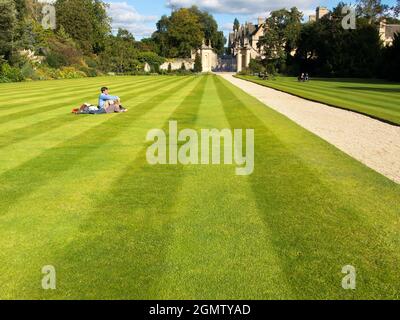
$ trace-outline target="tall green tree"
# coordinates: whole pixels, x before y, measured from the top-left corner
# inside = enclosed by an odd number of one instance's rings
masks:
[[[116,36],[110,35],[107,40],[107,44],[105,49],[100,55],[101,66],[104,71],[109,72],[123,73],[130,72],[138,71],[142,66],[141,62],[137,59],[138,53],[136,49],[135,49],[133,36],[126,30],[120,28]]]
[[[93,41],[92,45],[94,53],[99,53],[105,49],[106,41],[107,36],[111,33],[111,19],[107,13],[107,9],[110,5],[100,0],[92,0],[92,15],[91,13],[94,34],[93,37]]]
[[[135,39],[132,33],[125,29],[121,28],[119,28],[117,34],[117,38],[118,38],[131,43],[133,45],[135,43]]]
[[[197,53],[195,58],[194,67],[194,72],[198,73],[202,72],[203,68],[202,65],[202,61],[201,57],[199,53]]]
[[[157,53],[153,52],[139,52],[138,56],[138,60],[143,63],[148,63],[154,70],[158,72],[159,68],[165,61],[165,59],[159,56]]]
[[[140,41],[136,42],[136,47],[137,45],[138,50],[143,51],[156,52],[158,51],[158,47],[156,42],[151,38],[144,38]]]
[[[169,53],[170,47],[169,41],[168,30],[170,22],[169,17],[165,15],[163,15],[160,20],[156,23],[157,31],[153,33],[151,38],[155,45],[158,54],[165,57],[169,57]]]
[[[397,0],[397,4],[394,8],[395,15],[398,17],[400,16],[400,0]]]
[[[199,17],[192,10],[185,8],[173,12],[170,17],[164,16],[157,22],[157,30],[153,35],[153,39],[158,45],[160,55],[173,58],[178,57],[186,58],[191,56],[191,51],[200,48],[205,36],[204,34],[203,27],[200,22]]]
[[[109,36],[105,50],[100,55],[101,65],[104,71],[110,71],[118,73],[136,72],[142,69],[145,63],[148,63],[154,71],[158,72],[160,65],[166,61],[154,52],[144,51],[146,52],[140,52],[137,48],[137,43],[133,35],[128,30],[120,28],[115,36],[111,35]]]
[[[21,49],[29,49],[34,50],[39,45],[40,41],[40,36],[36,33],[39,24],[36,20],[35,13],[35,9],[40,7],[43,5],[40,3],[35,3],[31,0],[14,0],[17,14],[17,23],[16,34],[14,40],[14,44],[16,48]]]
[[[15,6],[15,8],[17,12],[17,19],[19,20],[25,18],[25,17],[27,13],[27,1],[25,0],[14,0]]]
[[[224,52],[224,48],[226,41],[223,32],[218,31],[218,23],[212,15],[205,11],[200,10],[197,6],[193,6],[189,9],[198,16],[200,24],[202,25],[202,30],[204,33],[205,43],[212,46],[220,55]]]
[[[222,55],[225,51],[225,45],[227,42],[227,40],[224,35],[223,31],[218,31],[215,38],[214,43],[213,41],[212,46],[218,54]]]
[[[157,50],[158,54],[165,57],[169,57],[170,55],[170,49],[171,45],[170,44],[168,30],[169,30],[170,20],[168,16],[164,15],[163,15],[160,20],[156,23],[157,31],[152,35],[152,39],[156,45]]]
[[[385,48],[384,51],[384,72],[382,76],[391,80],[398,81],[400,81],[400,71],[399,73],[400,67],[400,34],[395,34],[393,44],[390,46]]]
[[[192,50],[200,47],[204,38],[204,34],[203,29],[198,16],[188,9],[180,9],[172,14],[170,20],[170,24],[168,32],[169,34],[169,39],[172,46],[170,53],[173,57],[190,57]]]
[[[233,31],[238,31],[240,27],[240,23],[238,19],[236,17],[233,24]]]
[[[357,9],[358,15],[367,19],[370,24],[376,22],[387,13],[390,8],[388,5],[382,3],[382,0],[357,0]]]
[[[340,4],[333,11],[329,19],[322,19],[315,23],[307,24],[303,27],[297,44],[296,59],[297,70],[310,73],[314,75],[344,77],[369,77],[376,76],[380,67],[382,47],[378,29],[363,18],[357,19],[357,29],[353,30],[345,30],[341,23],[343,16],[341,9],[344,4]]]
[[[0,0],[0,57],[3,56],[7,60],[11,60],[13,53],[14,39],[16,34],[17,26],[17,12],[14,0]]]
[[[106,11],[107,5],[100,0],[56,0],[57,24],[59,29],[62,26],[69,35],[76,41],[77,41],[83,50],[88,53],[98,53],[104,50],[105,42],[111,30],[109,18]]]
[[[207,45],[211,45],[218,53],[223,53],[226,41],[223,32],[218,31],[218,25],[213,16],[193,5],[191,8],[184,8],[173,12],[170,17],[164,15],[157,23],[157,31],[153,34],[152,38],[157,45],[159,54],[166,57],[190,57],[191,51],[199,48],[204,40]]]
[[[265,30],[265,35],[260,38],[258,45],[268,60],[275,61],[277,65],[284,63],[285,61],[296,46],[297,41],[301,31],[301,22],[303,14],[295,7],[290,10],[283,9],[272,12],[270,16],[266,21]]]

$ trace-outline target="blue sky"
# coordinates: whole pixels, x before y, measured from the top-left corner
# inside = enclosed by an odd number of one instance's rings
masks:
[[[150,36],[155,29],[155,25],[159,18],[164,14],[170,14],[172,7],[186,7],[194,4],[212,13],[217,20],[221,29],[227,34],[232,29],[232,22],[236,16],[242,23],[246,21],[253,22],[257,22],[257,17],[261,16],[266,17],[269,11],[285,7],[289,8],[295,6],[302,10],[307,18],[313,12],[317,6],[326,6],[330,8],[334,7],[340,0],[196,0],[105,0],[110,6],[110,14],[113,19],[113,28],[123,27],[131,31],[137,39]],[[384,3],[392,5],[397,1],[395,0],[383,0]],[[355,4],[355,0],[351,1]]]

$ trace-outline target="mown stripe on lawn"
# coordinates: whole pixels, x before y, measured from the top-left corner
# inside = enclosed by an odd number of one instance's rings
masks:
[[[89,235],[71,243],[68,250],[63,250],[60,257],[56,260],[66,264],[69,260],[74,262],[68,266],[64,266],[71,278],[65,289],[71,297],[89,298],[91,290],[96,290],[96,298],[131,299],[157,298],[157,293],[151,291],[167,267],[165,260],[167,249],[171,242],[172,228],[179,219],[180,213],[174,210],[175,196],[181,187],[184,175],[183,165],[169,166],[162,165],[154,166],[148,164],[146,158],[146,151],[149,143],[139,151],[137,158],[124,169],[105,194],[97,197],[98,202],[90,213],[89,218],[80,226],[79,235]],[[168,122],[174,119],[187,128],[192,127],[196,121],[206,82],[209,77],[205,76],[198,80],[195,86],[175,109],[163,126],[168,133]],[[86,269],[78,274],[74,271],[84,263]],[[89,286],[84,289],[79,285],[84,280]],[[87,251],[90,251],[90,259],[85,259]],[[106,234],[98,230],[107,230]],[[105,277],[112,280],[105,282]]]
[[[53,297],[72,298],[65,289],[69,289],[70,277],[75,281],[75,276],[81,274],[86,267],[75,263],[75,258],[66,261],[61,258],[69,251],[69,244],[81,240],[87,241],[93,234],[81,232],[79,226],[88,216],[91,220],[91,211],[94,205],[103,202],[110,186],[124,173],[133,166],[135,160],[144,144],[146,132],[155,126],[162,127],[166,119],[181,102],[198,81],[191,81],[182,91],[176,90],[173,96],[164,100],[154,109],[142,116],[132,120],[129,124],[120,128],[120,132],[112,139],[104,143],[98,141],[102,146],[75,162],[74,166],[54,177],[25,197],[21,198],[16,205],[9,212],[7,216],[0,217],[0,225],[7,240],[2,241],[5,248],[1,253],[9,257],[8,263],[3,266],[3,279],[11,279],[0,288],[0,296],[12,298],[37,297],[41,299]],[[58,290],[52,294],[39,289],[35,276],[37,268],[49,263],[56,266],[59,278]],[[100,231],[105,237],[108,233],[107,223],[102,226],[102,220],[98,220],[100,224],[91,225],[95,228],[93,237]],[[78,292],[73,292],[77,298],[82,290],[88,297],[91,293],[91,282],[84,283]],[[124,219],[115,220],[111,214],[108,218],[118,224],[120,228],[124,229]],[[82,259],[88,259],[91,255],[90,247]],[[114,269],[107,275],[107,279],[112,277]],[[17,250],[13,250],[12,244],[18,245]],[[16,290],[25,287],[23,292]],[[28,260],[29,266],[23,267]],[[118,252],[123,256],[125,252]],[[102,244],[107,247],[107,242]]]
[[[72,122],[80,120],[82,116],[74,116],[70,114],[64,114],[55,116],[48,119],[31,124],[21,128],[17,128],[13,130],[6,131],[5,133],[0,133],[0,149],[27,139],[30,139],[38,135],[48,134],[50,132],[54,129],[60,128],[67,125]],[[144,94],[148,93],[148,89],[153,86],[139,86],[143,90],[130,92],[129,94],[124,94],[126,88],[121,88],[120,91],[123,95],[121,95],[124,99],[124,104],[130,102],[133,98],[137,98]],[[129,104],[129,108],[133,108],[135,104]],[[166,84],[163,82],[163,86]]]
[[[110,185],[110,189],[105,185],[99,185],[99,190],[90,190],[96,186],[90,185],[86,192],[92,192],[89,203],[93,203],[93,212],[91,208],[80,217],[83,221],[82,228],[74,230],[73,238],[68,237],[68,246],[52,249],[53,258],[49,258],[58,268],[60,276],[64,279],[59,282],[59,290],[52,292],[44,292],[35,288],[34,292],[38,297],[97,298],[105,297],[116,298],[132,297],[135,293],[139,298],[147,292],[146,282],[148,278],[156,277],[158,272],[163,269],[162,261],[163,246],[168,244],[162,241],[163,236],[168,236],[168,230],[164,229],[171,214],[167,212],[169,203],[173,203],[174,193],[180,174],[178,169],[174,167],[167,169],[164,165],[158,168],[147,165],[145,157],[147,145],[131,154],[140,156],[135,159],[124,158],[118,161],[118,153],[111,156],[116,162],[108,164],[115,167],[118,178]],[[177,107],[166,100],[164,109],[174,107],[174,113],[168,118],[180,120],[182,116],[190,123],[196,119],[196,104],[199,99],[201,87],[197,95],[193,89],[183,98],[179,97],[180,102]],[[207,78],[197,78],[197,80],[190,88],[199,88]],[[153,265],[150,261],[157,262],[160,258],[160,265]],[[174,90],[173,98],[181,91]],[[85,159],[80,159],[78,164],[83,165]],[[155,268],[159,269],[153,275],[151,271]],[[136,273],[143,274],[137,280]],[[152,122],[150,117],[146,126]],[[105,168],[101,170],[112,170],[112,168]],[[107,150],[102,142],[102,149]],[[114,140],[113,143],[124,143]],[[175,111],[178,106],[180,113]],[[140,127],[139,132],[145,131]],[[70,170],[69,175],[74,173]]]
[[[292,92],[300,96],[306,97],[305,94],[310,94],[316,99],[322,99],[321,102],[328,97],[332,100],[341,103],[345,103],[345,106],[356,108],[361,110],[365,108],[366,109],[376,110],[380,112],[392,114],[388,110],[398,110],[396,102],[394,101],[395,97],[391,98],[386,98],[379,94],[379,100],[376,94],[361,93],[358,91],[334,89],[334,87],[326,88],[326,90],[323,88],[303,83],[299,84],[288,82],[280,83],[255,81],[249,80],[255,83],[274,89],[280,90],[288,93]],[[368,103],[366,104],[361,103],[364,99]]]
[[[28,194],[48,180],[67,170],[73,166],[75,162],[101,146],[108,141],[112,139],[121,132],[125,126],[130,126],[132,121],[136,121],[142,116],[155,108],[166,99],[171,96],[182,90],[194,80],[194,78],[184,78],[183,80],[171,87],[140,104],[128,114],[121,114],[113,116],[95,127],[90,129],[90,133],[85,131],[79,135],[63,142],[52,148],[45,151],[37,157],[30,160],[15,168],[0,175],[0,192],[5,200],[0,203],[0,215],[4,215],[13,204],[21,197]]]
[[[162,277],[152,289],[157,299],[260,299],[276,298],[286,299],[291,297],[290,286],[285,283],[286,277],[281,275],[282,270],[275,255],[274,247],[270,242],[270,237],[259,212],[250,184],[247,178],[235,174],[236,165],[221,165],[186,166],[184,182],[176,196],[175,208],[181,212],[181,217],[171,230],[173,242],[168,248],[166,266]],[[196,125],[199,134],[201,129],[224,129],[229,127],[214,81],[208,81]]]
[[[383,111],[389,111],[386,109],[394,110],[398,110],[398,105],[394,99],[396,98],[395,96],[391,97],[386,97],[380,94],[378,100],[376,93],[361,92],[357,90],[345,89],[347,90],[340,89],[336,89],[333,87],[326,89],[320,87],[304,84],[304,86],[294,83],[284,82],[286,83],[274,84],[276,83],[271,84],[271,88],[275,87],[281,89],[290,88],[300,94],[303,93],[309,93],[313,94],[317,97],[329,97],[334,100],[344,102],[355,107],[368,108],[373,110],[376,109],[378,110],[383,109]],[[368,105],[362,103],[363,100],[367,101]]]
[[[0,120],[4,122],[3,118],[5,117],[9,118],[15,115],[19,116],[24,114],[31,115],[38,113],[41,113],[54,110],[60,108],[60,103],[54,104],[54,101],[59,101],[57,93],[53,95],[46,96],[42,99],[36,103],[30,104],[28,106],[24,106],[20,108],[10,108],[3,111]],[[78,106],[87,101],[77,100],[77,96],[83,99],[96,99],[92,102],[97,104],[97,99],[99,94],[98,87],[93,87],[93,91],[89,88],[85,87],[80,90],[73,93],[64,94],[63,106],[71,109]],[[120,88],[131,88],[133,89],[138,88],[142,85],[134,83],[132,85],[128,86],[122,84],[114,87],[117,91]],[[169,80],[165,78],[155,82],[144,83],[147,85],[153,85],[157,83],[161,83]],[[65,88],[62,92],[63,93],[67,91]],[[85,92],[84,96],[80,95]],[[45,108],[50,107],[52,108]]]
[[[85,87],[81,87],[81,90],[66,93],[68,89],[62,89],[61,94],[57,94],[45,96],[38,102],[30,103],[19,108],[11,107],[5,110],[2,110],[0,114],[0,123],[5,123],[9,121],[12,121],[14,116],[18,119],[29,116],[48,112],[56,110],[62,107],[66,107],[69,111],[90,99],[94,99],[93,103],[97,103],[97,100],[99,92],[99,86],[91,88]],[[133,84],[127,87],[133,89],[140,88],[141,83]],[[114,87],[117,91],[120,88],[125,88],[128,86],[122,84]],[[149,84],[152,85],[151,81]],[[79,98],[83,100],[78,100]]]
[[[70,111],[73,107],[77,107],[77,104],[82,104],[84,99],[90,99],[95,97],[94,93],[87,94],[83,96],[76,95],[89,90],[85,88],[76,93],[75,91],[75,95],[69,99],[64,100],[66,101],[54,103],[57,99],[53,100],[52,96],[46,98],[46,103],[40,105],[35,107],[29,106],[27,110],[20,110],[16,112],[5,114],[7,115],[0,116],[0,124],[3,124],[12,121],[31,116],[56,110],[65,107]],[[134,84],[128,88],[144,88],[139,84]],[[157,84],[162,83],[169,82],[168,78],[160,80]],[[154,86],[154,90],[162,89],[163,85]],[[139,93],[148,91],[147,87],[146,89],[138,91]],[[126,88],[126,86],[123,85],[116,87],[117,91],[119,87]],[[156,83],[149,82],[150,86],[152,86]],[[78,102],[78,97],[80,99]],[[67,95],[70,96],[70,94]]]
[[[87,84],[83,85],[82,84],[71,86],[66,87],[63,83],[59,83],[59,87],[50,89],[44,86],[40,92],[32,94],[25,93],[21,96],[21,90],[19,93],[15,93],[5,92],[3,97],[11,102],[4,105],[0,106],[0,111],[6,110],[10,108],[17,108],[25,106],[25,102],[29,102],[30,105],[38,102],[42,102],[47,99],[51,97],[52,99],[68,97],[75,96],[79,93],[82,92],[82,88],[84,88],[88,91],[100,92],[100,83]],[[153,81],[146,79],[138,80],[135,79],[134,84],[145,84]],[[115,85],[119,88],[128,83],[116,83]],[[110,89],[112,90],[115,88],[111,87]]]
[[[279,83],[275,83],[272,81],[262,81],[248,77],[239,76],[238,78],[243,80],[252,82],[256,84],[297,96],[304,99],[313,101],[334,107],[358,113],[384,122],[398,126],[400,119],[398,109],[396,104],[395,97],[388,103],[381,103],[377,104],[370,101],[381,101],[382,94],[369,97],[365,96],[360,96],[364,100],[355,100],[350,97],[356,94],[351,94],[343,90],[339,93],[343,94],[347,94],[346,99],[338,98],[338,95],[333,95],[329,93],[333,88],[326,89],[326,92],[321,89],[321,91],[309,90],[305,90],[292,84],[287,84],[286,80]]]
[[[400,92],[400,88],[398,87],[400,83],[396,83],[384,81],[379,82],[375,80],[369,79],[364,79],[364,82],[360,82],[360,79],[345,79],[315,78],[306,84],[313,87],[326,89],[333,88],[336,90],[350,90],[355,91],[359,90],[366,91],[367,94],[374,94],[371,92],[375,91],[375,94],[380,93],[385,93],[385,95],[396,97]],[[297,79],[290,78],[284,79],[280,77],[279,80],[284,80],[281,82],[284,83],[288,82],[291,83],[296,83]],[[304,83],[298,83],[300,86]]]
[[[310,82],[305,82],[307,83],[299,82],[295,77],[290,77],[280,76],[276,80],[272,81],[277,84],[281,83],[284,84],[286,83],[297,84],[300,86],[306,85],[311,87],[328,89],[333,88],[336,90],[342,89],[344,88],[350,90],[364,90],[364,88],[374,91],[388,93],[391,95],[397,95],[400,91],[398,86],[400,83],[387,82],[382,80],[381,82],[371,79],[363,79],[364,81],[360,82],[362,79],[332,78],[312,78]],[[371,86],[367,88],[366,85]]]
[[[19,99],[23,99],[24,97],[32,99],[44,93],[50,93],[61,90],[69,89],[70,94],[71,93],[84,87],[93,87],[97,86],[98,90],[102,83],[106,84],[106,81],[93,78],[94,81],[89,81],[79,82],[77,78],[73,83],[64,80],[54,81],[58,84],[56,86],[52,86],[48,83],[47,85],[43,85],[35,90],[31,92],[29,89],[25,90],[21,88],[13,92],[7,91],[5,93],[5,97],[8,99],[12,99],[11,102],[15,101],[15,98]],[[125,84],[125,85],[129,83],[126,79],[123,81],[119,81],[113,78],[107,78],[112,80],[114,84],[118,85]],[[133,77],[130,79],[136,82],[145,82],[152,80],[149,78],[137,78]],[[21,92],[25,93],[21,96]]]
[[[83,86],[93,86],[97,84],[101,86],[111,82],[116,84],[120,84],[127,83],[127,80],[131,80],[140,81],[147,80],[156,77],[124,76],[113,77],[108,76],[106,77],[80,78],[81,79],[68,79],[45,81],[41,81],[25,82],[15,83],[15,88],[11,90],[7,88],[7,84],[2,83],[0,85],[8,95],[19,95],[22,91],[28,94],[40,94],[43,90],[48,91],[47,90],[51,91],[66,87],[71,88],[79,88]]]
[[[313,80],[310,82],[303,83],[293,79],[289,79],[287,80],[279,81],[274,81],[270,84],[281,86],[292,86],[293,88],[306,89],[308,88],[322,92],[335,92],[339,94],[347,93],[351,93],[355,95],[366,96],[372,96],[369,98],[376,98],[377,93],[385,93],[385,95],[380,95],[381,98],[390,102],[394,102],[392,99],[397,97],[400,92],[399,88],[385,88],[371,87],[367,89],[369,90],[364,90],[366,84],[362,84],[361,86],[355,86],[353,83],[352,86],[346,86],[342,83],[334,82],[327,82],[325,83],[321,81]]]
[[[16,168],[22,164],[38,156],[45,151],[57,146],[58,144],[67,140],[71,140],[75,137],[79,137],[83,133],[89,133],[92,128],[96,128],[101,123],[103,123],[115,115],[100,115],[98,116],[80,116],[78,121],[69,123],[62,128],[51,131],[24,141],[23,142],[10,145],[2,149],[2,154],[7,154],[7,157],[2,159],[0,163],[0,173]],[[150,96],[148,92],[142,95],[133,97],[134,101],[135,101],[134,108],[143,105],[143,102],[149,100],[149,97],[154,96],[155,92],[150,91]],[[171,81],[167,86],[159,92],[167,92],[170,86],[174,85],[176,80],[171,79]],[[134,111],[133,108],[126,117],[130,117]],[[13,123],[14,126],[21,123]],[[182,79],[177,82],[185,80],[181,78]],[[130,104],[126,106],[130,107]]]
[[[385,237],[385,233],[369,223],[346,198],[339,196],[318,174],[317,170],[300,158],[283,144],[277,136],[267,128],[268,118],[263,123],[251,110],[251,104],[242,102],[244,95],[242,91],[234,93],[231,85],[219,78],[217,83],[226,114],[232,128],[244,127],[256,129],[255,156],[256,169],[250,179],[260,212],[262,212],[266,227],[270,229],[275,250],[281,261],[282,266],[296,298],[394,298],[398,296],[399,282],[395,269],[400,262],[399,255],[394,243]],[[341,287],[341,268],[348,264],[356,265],[359,271],[359,286],[356,292],[344,291]],[[280,116],[281,126],[290,126],[295,124]],[[308,142],[299,139],[299,144]],[[329,152],[328,149],[314,152]],[[284,134],[285,129],[281,127],[280,132]],[[337,150],[339,157],[344,156]],[[259,104],[255,99],[253,104]],[[277,114],[269,109],[271,114]]]

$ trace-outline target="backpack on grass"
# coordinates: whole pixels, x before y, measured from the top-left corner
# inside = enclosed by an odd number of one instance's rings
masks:
[[[98,107],[90,104],[88,103],[84,103],[80,108],[76,108],[72,110],[72,113],[75,114],[93,114],[97,112],[98,111]]]

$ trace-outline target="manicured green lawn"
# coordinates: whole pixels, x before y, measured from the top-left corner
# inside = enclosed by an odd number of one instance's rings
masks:
[[[262,80],[254,76],[237,76],[240,78],[247,80],[269,87],[293,94],[307,99],[358,112],[393,124],[400,125],[400,84],[377,80],[359,79],[335,79],[319,78],[313,79],[309,82],[298,82],[297,78],[289,77],[279,77],[269,80]]]
[[[400,228],[399,186],[344,154],[217,76],[194,77],[115,77],[0,85],[3,103],[0,110],[0,299],[147,299],[339,299],[400,298]],[[146,160],[146,135],[149,129],[167,127],[169,120],[177,120],[180,128],[255,128],[255,172],[250,176],[236,176],[234,165],[194,166],[150,166]],[[96,102],[97,90],[104,85],[110,86],[111,92],[120,95],[131,112],[124,114],[89,116],[75,116],[68,113],[73,107],[85,101]],[[41,268],[51,264],[57,269],[57,291],[44,291],[41,287]],[[347,264],[357,268],[357,289],[349,292],[342,288],[342,268]]]

